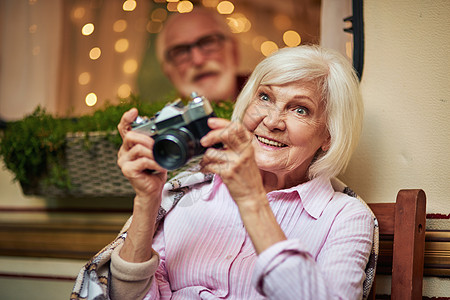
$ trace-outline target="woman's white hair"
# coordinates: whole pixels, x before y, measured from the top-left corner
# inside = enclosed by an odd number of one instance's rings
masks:
[[[357,145],[362,128],[364,110],[359,88],[359,81],[355,72],[349,61],[336,51],[316,46],[305,46],[291,48],[285,48],[276,52],[259,63],[248,80],[242,91],[237,99],[232,118],[233,121],[242,121],[243,117],[248,106],[254,97],[259,86],[270,85],[279,85],[296,82],[311,82],[316,83],[325,105],[325,109],[327,117],[327,128],[331,137],[329,149],[325,152],[319,150],[309,168],[308,175],[310,179],[320,176],[333,177],[344,171]]]

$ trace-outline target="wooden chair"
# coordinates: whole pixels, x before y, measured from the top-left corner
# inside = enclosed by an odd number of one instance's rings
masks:
[[[369,206],[377,217],[379,225],[380,240],[379,255],[376,274],[392,274],[391,289],[391,299],[395,300],[400,299],[422,299],[422,291],[424,260],[425,242],[426,202],[426,197],[423,190],[416,189],[412,190],[400,190],[395,203],[370,203]],[[375,282],[374,282],[369,299],[375,299]]]

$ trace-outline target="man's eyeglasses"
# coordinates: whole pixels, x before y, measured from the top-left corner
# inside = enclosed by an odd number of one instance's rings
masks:
[[[171,48],[166,51],[166,59],[171,62],[175,64],[181,64],[190,61],[192,57],[192,49],[196,47],[204,54],[207,54],[218,51],[222,49],[223,44],[222,42],[227,38],[222,34],[212,34],[202,37],[194,42],[189,44],[185,44],[177,45]]]

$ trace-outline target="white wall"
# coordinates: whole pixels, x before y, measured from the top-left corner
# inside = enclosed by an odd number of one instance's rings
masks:
[[[365,38],[365,62],[362,83],[362,89],[366,110],[365,122],[361,143],[343,179],[369,202],[393,201],[398,190],[405,188],[423,188],[427,195],[427,212],[449,214],[448,196],[450,192],[450,48],[450,3],[446,0],[425,1],[419,0],[392,1],[388,0],[370,0],[364,2]]]
[[[450,193],[450,6],[449,0],[365,0],[364,5],[365,43],[365,61],[361,85],[366,111],[364,127],[360,144],[345,174],[341,178],[368,202],[394,202],[398,190],[408,188],[422,188],[427,196],[427,212],[448,215],[450,211],[448,200]],[[322,0],[321,45],[338,49],[345,54],[343,46],[348,38],[341,29],[349,26],[337,26],[335,22],[342,22],[342,18],[352,14],[348,12],[348,4],[352,0]],[[425,277],[423,295],[430,297],[439,297],[450,296],[450,278]],[[429,220],[426,228],[450,230],[449,223],[443,220]],[[389,293],[389,280],[378,280],[377,285],[377,293]]]

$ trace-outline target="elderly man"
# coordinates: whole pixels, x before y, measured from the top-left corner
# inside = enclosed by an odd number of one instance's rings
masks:
[[[163,71],[168,77],[182,96],[188,96],[194,91],[207,97],[210,101],[235,100],[245,80],[237,75],[239,58],[237,42],[221,16],[205,9],[195,9],[194,11],[184,14],[174,14],[167,20],[157,40],[157,55]]]

